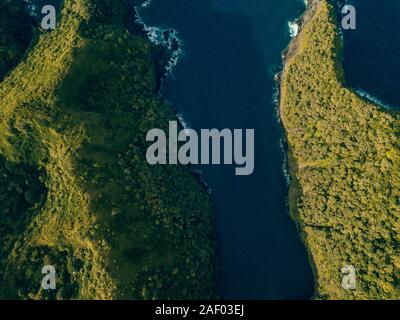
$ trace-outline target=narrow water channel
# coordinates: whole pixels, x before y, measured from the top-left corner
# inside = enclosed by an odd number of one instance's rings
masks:
[[[204,179],[210,187],[217,214],[217,228],[220,266],[220,282],[223,298],[234,299],[306,299],[312,297],[314,281],[304,245],[300,241],[298,230],[289,216],[286,203],[288,190],[283,170],[284,158],[281,146],[283,131],[277,119],[275,94],[276,90],[275,74],[281,70],[281,53],[287,46],[290,40],[288,22],[301,15],[305,8],[301,0],[153,0],[150,5],[139,10],[141,18],[149,26],[176,29],[183,44],[183,54],[171,74],[164,82],[162,94],[183,116],[186,122],[195,130],[217,128],[255,129],[255,170],[252,176],[236,177],[232,166],[200,166]]]

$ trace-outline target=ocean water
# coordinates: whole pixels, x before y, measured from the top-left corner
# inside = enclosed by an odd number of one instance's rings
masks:
[[[278,121],[276,106],[276,87],[275,74],[281,70],[281,54],[297,31],[295,25],[289,23],[301,15],[305,8],[302,0],[154,0],[138,11],[147,26],[175,29],[182,43],[182,53],[172,72],[163,83],[162,94],[177,110],[188,125],[197,130],[204,128],[255,129],[255,171],[253,175],[244,177],[235,176],[233,166],[200,166],[195,168],[203,172],[203,177],[211,190],[217,216],[218,251],[220,266],[220,285],[223,298],[234,299],[307,299],[312,297],[314,281],[305,248],[300,239],[298,230],[288,214],[287,203],[288,188],[283,170],[284,156],[281,146],[283,131]]]
[[[349,86],[383,105],[390,106],[393,110],[400,111],[400,0],[348,0],[347,3],[352,5],[356,8],[357,16],[357,29],[344,31],[344,58],[343,63],[347,84]]]
[[[36,19],[39,23],[45,15],[41,13],[43,7],[47,5],[52,5],[56,8],[57,14],[58,14],[61,9],[62,4],[64,0],[25,0],[32,6],[30,7],[32,14],[35,14],[36,18]]]

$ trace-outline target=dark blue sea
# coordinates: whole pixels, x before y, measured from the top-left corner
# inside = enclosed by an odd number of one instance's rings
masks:
[[[398,111],[400,110],[400,0],[350,0],[346,2],[355,7],[357,15],[357,26],[356,30],[352,30],[344,31],[344,40],[345,46],[343,63],[346,77],[347,85],[365,94],[366,93],[373,99]]]
[[[31,7],[31,9],[36,15],[36,19],[39,23],[43,17],[48,13],[46,11],[45,14],[42,14],[42,8],[47,5],[53,5],[56,9],[57,15],[60,11],[62,6],[62,4],[64,0],[24,0],[33,5],[35,7]]]
[[[140,9],[140,14],[147,25],[176,29],[183,44],[183,53],[177,65],[164,83],[162,93],[183,116],[184,120],[194,129],[210,128],[255,129],[255,173],[251,176],[241,177],[235,176],[233,166],[200,166],[203,176],[212,191],[212,197],[216,208],[220,271],[219,279],[223,298],[234,299],[307,299],[312,296],[314,281],[305,248],[300,239],[298,230],[289,216],[287,205],[288,189],[283,170],[284,156],[281,146],[283,131],[278,121],[275,96],[276,88],[275,74],[281,70],[282,52],[290,41],[288,22],[300,16],[305,8],[302,0],[153,0],[152,4],[146,9]]]

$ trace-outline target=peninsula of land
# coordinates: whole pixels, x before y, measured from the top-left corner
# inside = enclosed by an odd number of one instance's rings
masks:
[[[286,54],[284,71],[281,77],[281,92],[280,111],[288,142],[289,163],[292,180],[289,197],[291,215],[298,223],[315,273],[316,285],[315,299],[398,299],[400,295],[400,160],[399,134],[400,124],[398,115],[364,99],[345,86],[341,61],[342,43],[333,6],[326,0],[314,0],[309,2],[307,11],[303,18],[300,34],[293,40]],[[356,289],[346,290],[342,285],[343,278],[342,269],[350,265],[356,270]]]

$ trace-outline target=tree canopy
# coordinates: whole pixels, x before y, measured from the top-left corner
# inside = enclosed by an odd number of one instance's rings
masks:
[[[384,109],[359,96],[352,90],[345,87],[343,72],[340,62],[342,44],[333,8],[326,0],[312,1],[301,32],[289,52],[282,80],[281,114],[288,138],[293,181],[290,193],[290,205],[292,214],[299,223],[315,270],[317,286],[316,297],[326,299],[398,299],[400,295],[400,154],[399,135],[400,123],[398,114]],[[341,269],[347,265],[355,266],[357,285],[356,290],[343,290]]]
[[[216,277],[214,231],[214,214],[207,191],[188,168],[179,166],[149,166],[146,161],[146,134],[149,129],[168,127],[168,121],[176,119],[172,109],[157,96],[158,68],[157,49],[140,33],[126,24],[127,9],[122,1],[98,0],[66,0],[55,31],[42,33],[35,38],[28,53],[0,84],[0,173],[2,177],[0,188],[0,242],[5,243],[0,252],[0,298],[17,299],[185,299],[205,299],[216,297]],[[40,286],[43,265],[53,265],[57,273],[57,290],[44,291]],[[17,38],[11,35],[12,40],[2,45],[12,49]],[[4,5],[12,11],[13,6],[9,0]],[[11,21],[21,21],[15,17]]]

